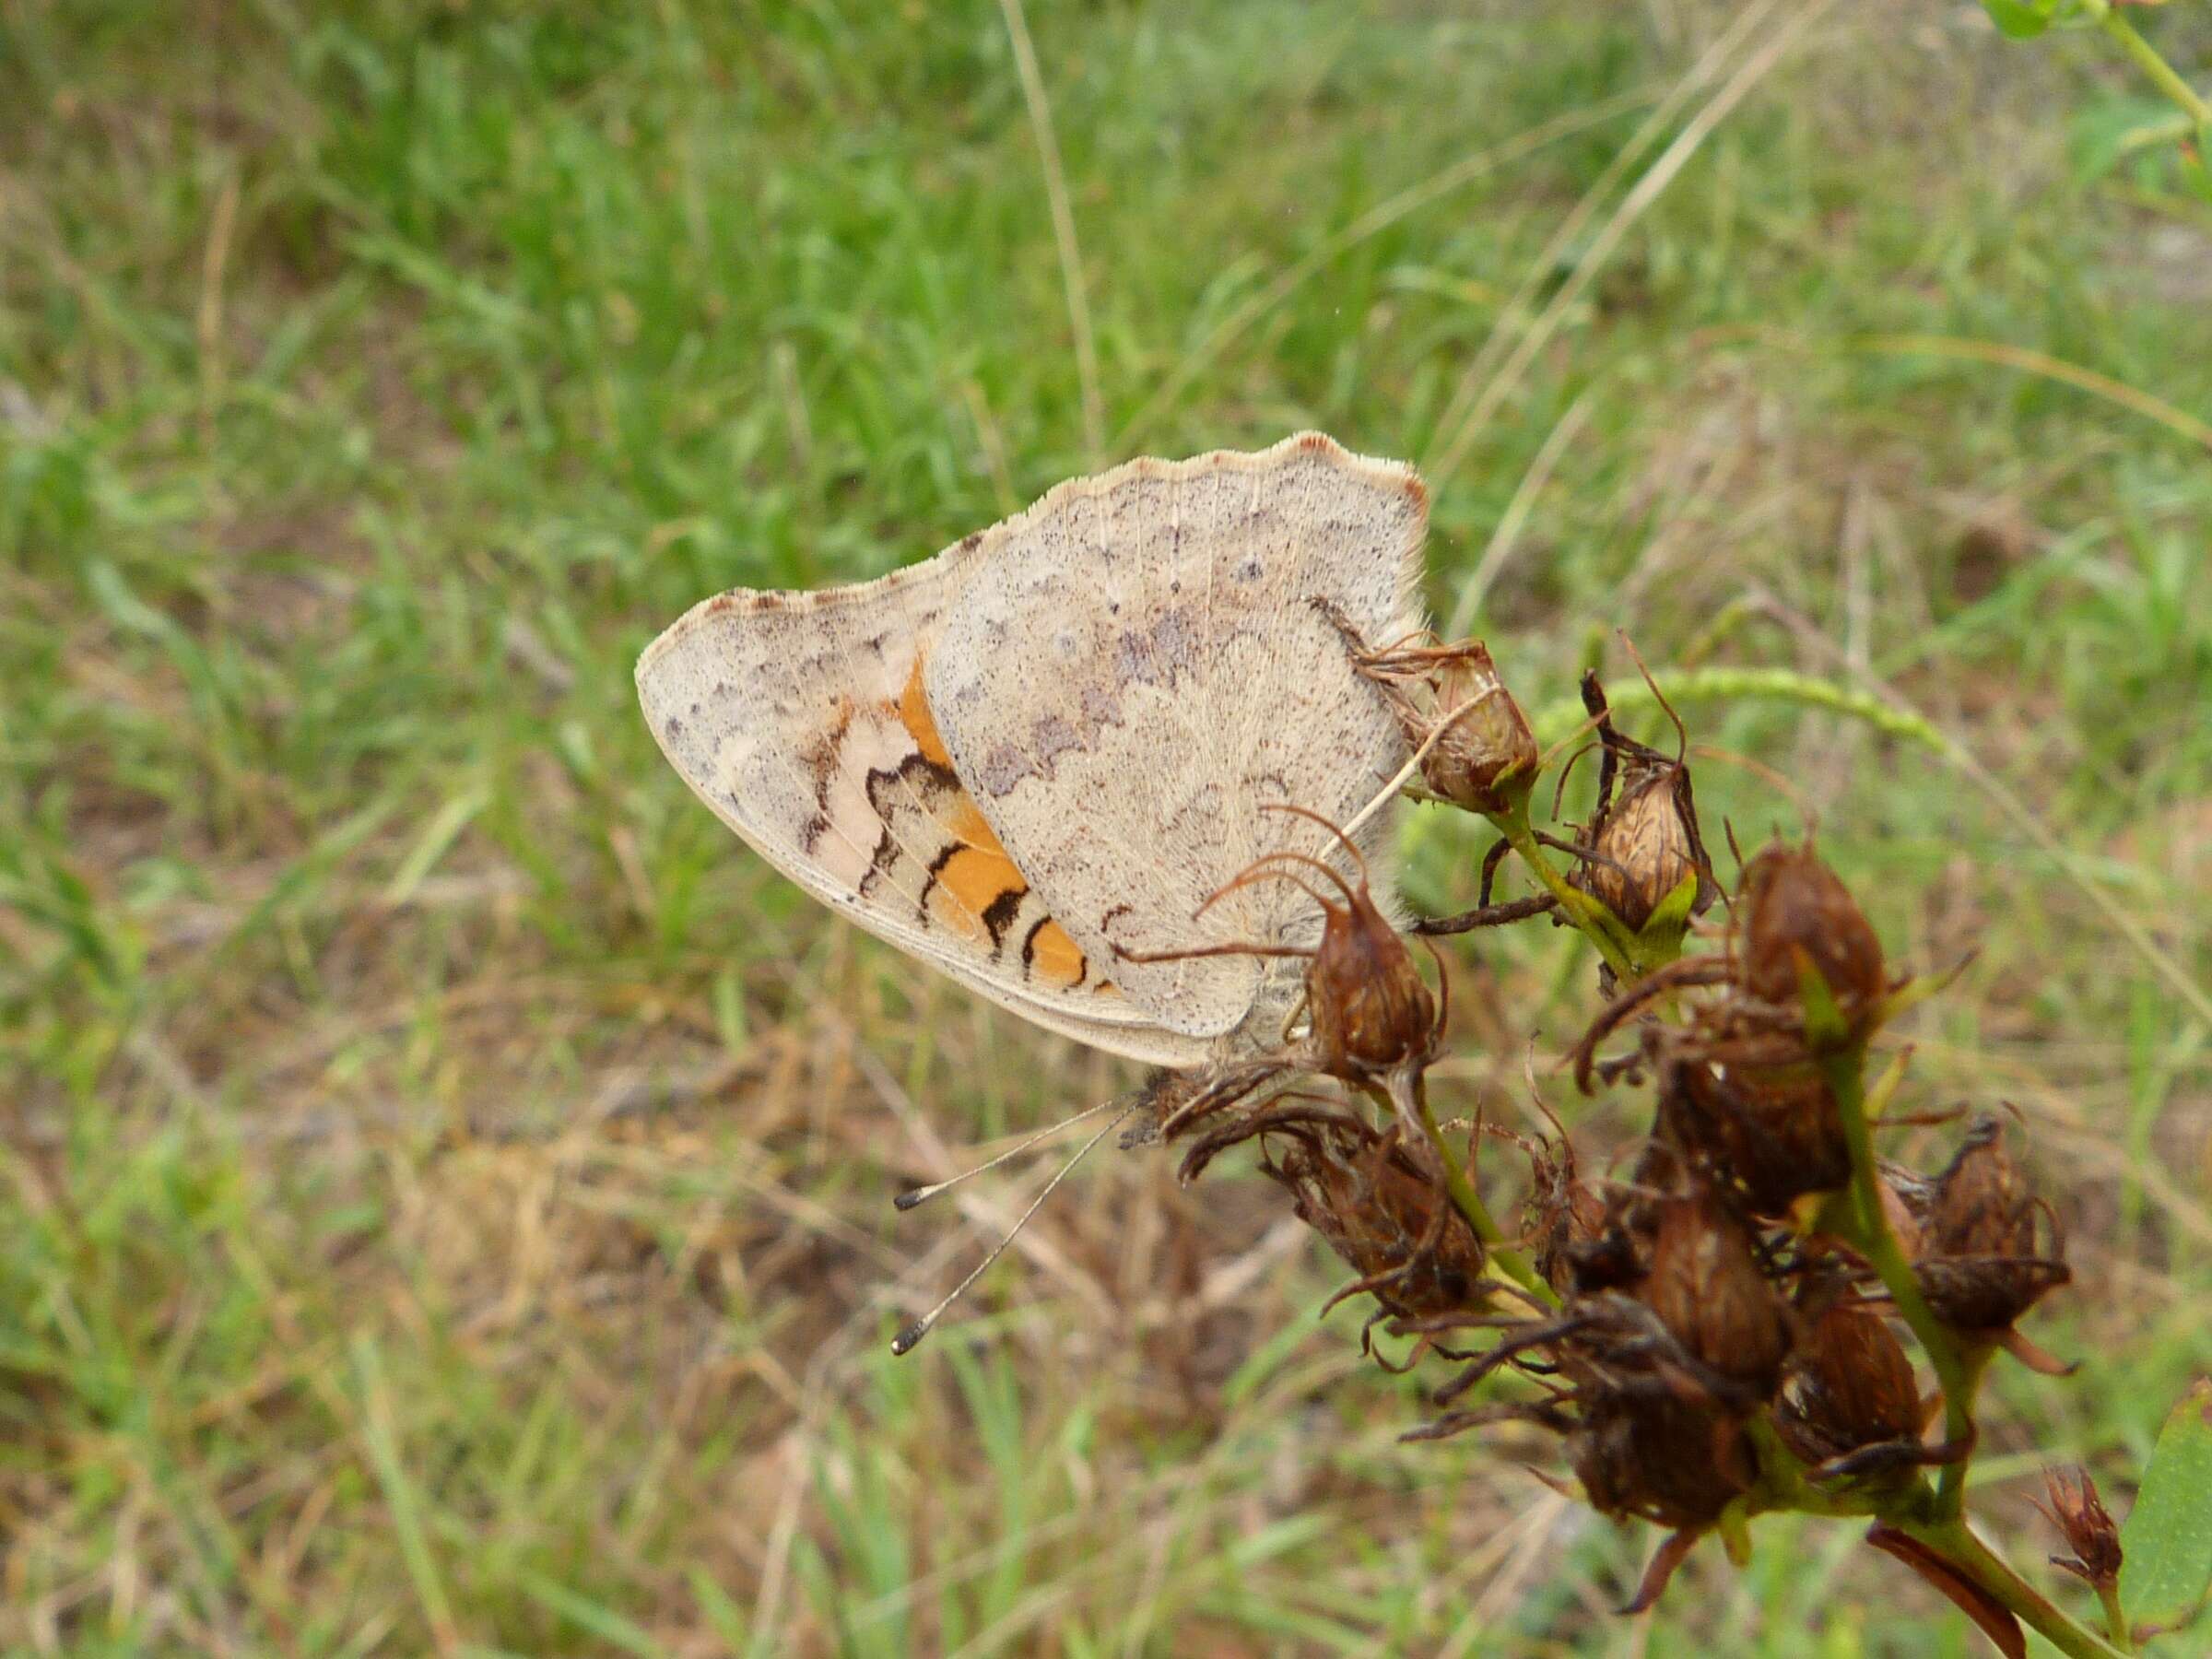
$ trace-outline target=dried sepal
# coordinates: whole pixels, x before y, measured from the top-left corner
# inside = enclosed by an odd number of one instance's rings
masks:
[[[1878,1521],[1870,1527],[1865,1539],[1872,1547],[1905,1563],[1921,1578],[1954,1603],[1986,1634],[2005,1659],[2027,1659],[2026,1639],[2017,1617],[2007,1606],[1927,1546],[1889,1524]]]
[[[1632,1598],[1618,1610],[1624,1616],[1633,1616],[1647,1611],[1656,1604],[1676,1573],[1703,1535],[1703,1530],[1685,1529],[1667,1533],[1648,1562]]]

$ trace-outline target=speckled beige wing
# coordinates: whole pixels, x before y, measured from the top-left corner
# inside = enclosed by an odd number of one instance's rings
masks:
[[[734,591],[701,603],[666,630],[641,656],[636,677],[646,722],[677,771],[717,816],[782,874],[851,920],[1041,1026],[1117,1053],[1153,1064],[1187,1065],[1206,1056],[1206,1044],[1164,1028],[1124,998],[1053,918],[973,803],[941,741],[923,689],[924,665],[982,547],[973,535],[932,559],[868,583],[809,593]]]
[[[1320,924],[1312,900],[1288,883],[1253,884],[1192,920],[1202,902],[1264,853],[1283,848],[1343,861],[1316,826],[1262,806],[1290,802],[1343,823],[1366,804],[1406,757],[1399,727],[1381,695],[1355,671],[1323,601],[1382,641],[1419,625],[1412,588],[1426,523],[1426,492],[1408,467],[1353,455],[1320,433],[1304,433],[1257,453],[1218,453],[1178,464],[1144,460],[1057,488],[1029,512],[988,533],[925,660],[924,688],[954,767],[1001,842],[1073,942],[1161,1028],[1232,1051],[1271,1042],[1294,998],[1300,965],[1235,956],[1146,964],[1124,956],[1230,940],[1311,945]],[[1380,812],[1361,834],[1371,862],[1389,846],[1393,815]]]

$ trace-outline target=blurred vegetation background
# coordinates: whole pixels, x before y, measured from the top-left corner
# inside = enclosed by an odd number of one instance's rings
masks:
[[[1917,1105],[2018,1103],[2072,1233],[2077,1284],[2034,1321],[2074,1380],[2003,1370],[1973,1502],[2024,1562],[2046,1553],[2027,1498],[2044,1457],[2083,1457],[2121,1510],[2163,1412],[2206,1359],[2212,1277],[2212,214],[2141,129],[2165,112],[2093,36],[2008,43],[1961,0],[1302,5],[1288,0],[1031,0],[1032,87],[999,4],[791,0],[592,5],[6,0],[0,41],[0,1646],[29,1653],[1966,1655],[1981,1638],[1843,1524],[1765,1521],[1747,1571],[1704,1547],[1652,1618],[1615,1618],[1652,1539],[1596,1523],[1526,1474],[1534,1439],[1400,1448],[1420,1391],[1358,1359],[1355,1309],[1312,1317],[1339,1276],[1245,1164],[1180,1193],[1158,1157],[1100,1155],[929,1346],[894,1363],[886,1338],[967,1265],[1027,1189],[1013,1177],[898,1220],[892,1193],[1130,1081],[833,922],[730,840],[653,751],[629,685],[642,642],[711,590],[865,577],[924,555],[1100,461],[1267,442],[1304,424],[1430,470],[1431,605],[1487,634],[1524,702],[1555,704],[1625,627],[1652,664],[1793,668],[1922,712],[1940,747],[1768,696],[1687,702],[1697,738],[1786,779],[1707,759],[1698,793],[1748,841],[1809,816],[1901,960],[1978,960],[1918,1021]],[[1523,1122],[1528,1033],[1541,1075],[1590,1005],[1589,964],[1541,927],[1458,951],[1453,1108]],[[1425,905],[1470,900],[1476,837],[1420,818],[1407,880]],[[2143,24],[2202,83],[2212,19],[2177,4]],[[1601,1144],[1628,1119],[1545,1087]]]

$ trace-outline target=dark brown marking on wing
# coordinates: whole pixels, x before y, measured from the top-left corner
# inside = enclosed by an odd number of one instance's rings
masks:
[[[821,737],[800,753],[797,759],[813,779],[816,812],[802,835],[803,849],[811,856],[821,835],[830,828],[830,815],[829,796],[837,775],[841,753],[853,717],[853,706],[850,699],[841,695],[834,700],[835,719]]]
[[[869,866],[863,876],[857,890],[860,897],[868,898],[873,885],[895,865],[900,853],[887,819],[881,830],[877,842],[871,853]]]
[[[1002,948],[1006,935],[1029,892],[1026,887],[1003,888],[982,911],[982,919],[992,938],[994,955]]]

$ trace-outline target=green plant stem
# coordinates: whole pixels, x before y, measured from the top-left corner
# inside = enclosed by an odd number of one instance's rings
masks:
[[[1805,1465],[1784,1445],[1769,1415],[1763,1411],[1750,1418],[1745,1428],[1758,1455],[1760,1481],[1750,1496],[1757,1511],[1787,1511],[1836,1518],[1880,1514],[1888,1502],[1907,1500],[1893,1493],[1876,1494],[1847,1483],[1832,1490],[1807,1480]],[[1906,1490],[1924,1501],[1927,1496],[1924,1482]]]
[[[2197,129],[2201,144],[2206,129],[2212,128],[2212,106],[2179,74],[2114,6],[2107,5],[2100,9],[2099,24],[2128,54],[2162,92],[2191,118]]]
[[[1509,810],[1488,815],[1492,823],[1559,905],[1562,915],[1592,942],[1624,987],[1642,977],[1625,941],[1618,936],[1618,925],[1593,898],[1571,885],[1545,855],[1529,823],[1524,798]]]
[[[1899,1312],[1929,1357],[1944,1393],[1947,1438],[1954,1442],[1971,1442],[1973,1397],[1986,1355],[1969,1355],[1930,1309],[1880,1203],[1879,1182],[1864,1090],[1865,1044],[1860,1040],[1822,1058],[1821,1070],[1834,1099],[1852,1159],[1852,1241],[1876,1268]],[[1943,1467],[1934,1505],[1937,1519],[1956,1520],[1962,1507],[1966,1464],[1962,1461]]]
[[[1784,1446],[1763,1414],[1747,1425],[1759,1453],[1761,1483],[1752,1495],[1755,1509],[1788,1510],[1836,1518],[1872,1514],[1926,1546],[1959,1572],[1983,1588],[2065,1653],[2082,1659],[2105,1659],[2134,1652],[2114,1594],[2105,1594],[2106,1614],[2114,1639],[2109,1644],[2049,1601],[1969,1529],[1962,1515],[1937,1516],[1939,1499],[1921,1478],[1890,1489],[1871,1491],[1848,1485],[1832,1492],[1805,1479],[1804,1466]]]
[[[2098,1586],[2098,1593],[2106,1618],[2107,1632],[2112,1644],[2123,1652],[2132,1653],[2134,1650],[2134,1638],[2115,1585],[2106,1584]]]
[[[1560,1306],[1559,1298],[1520,1249],[1509,1242],[1443,1135],[1429,1102],[1424,1074],[1416,1069],[1403,1092],[1410,1094],[1412,1115],[1441,1163],[1448,1195],[1485,1247],[1486,1259],[1514,1282],[1551,1308]],[[1397,1110],[1400,1088],[1394,1077],[1390,1091],[1393,1109]]]
[[[1889,1524],[1923,1544],[1983,1589],[2071,1659],[2111,1659],[2126,1653],[2078,1623],[2045,1597],[1970,1530],[1962,1517],[1956,1515],[1933,1521],[1888,1516]]]

